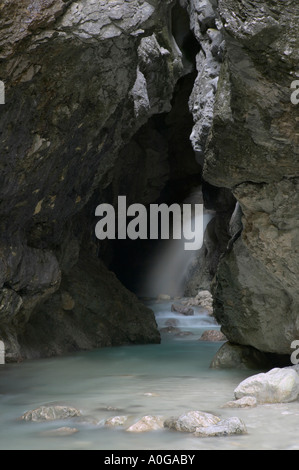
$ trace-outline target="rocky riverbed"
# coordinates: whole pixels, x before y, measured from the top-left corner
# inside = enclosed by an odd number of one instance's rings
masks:
[[[74,355],[58,359],[47,359],[6,366],[0,373],[0,448],[55,449],[170,449],[276,449],[297,448],[295,431],[299,412],[297,368],[281,368],[268,373],[259,371],[234,369],[210,369],[211,361],[221,344],[209,341],[197,341],[203,332],[211,328],[211,316],[206,313],[195,312],[195,316],[182,318],[195,322],[192,336],[162,335],[162,343],[154,345],[113,347]],[[177,313],[171,311],[172,302],[153,303],[156,314],[157,322],[166,321],[166,314],[173,319]]]

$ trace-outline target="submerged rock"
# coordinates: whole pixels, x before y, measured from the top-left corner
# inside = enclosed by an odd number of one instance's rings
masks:
[[[109,427],[115,427],[124,426],[127,421],[128,421],[129,417],[127,416],[116,416],[111,418],[110,418],[105,421],[105,425]]]
[[[81,412],[74,408],[66,406],[42,406],[38,408],[27,412],[21,417],[22,420],[27,421],[37,422],[44,421],[67,420],[68,419],[77,417],[81,417]]]
[[[176,304],[172,304],[171,309],[172,312],[174,312],[187,316],[192,316],[194,315],[194,311],[192,308],[185,306]]]
[[[257,399],[254,397],[249,396],[245,396],[245,397],[232,401],[227,402],[226,404],[221,407],[223,408],[249,408],[256,407],[257,405]]]
[[[176,327],[178,324],[178,320],[174,318],[169,318],[171,319],[168,319],[165,323],[166,326],[171,327]]]
[[[48,431],[41,433],[43,436],[52,437],[64,437],[71,436],[78,433],[79,431],[77,428],[63,427],[60,428]]]
[[[205,427],[198,427],[194,434],[197,437],[217,437],[235,435],[246,434],[247,430],[246,426],[243,421],[236,417],[232,417],[230,418],[221,420],[216,424],[211,426]]]
[[[182,331],[178,328],[173,326],[166,326],[168,327],[161,328],[160,331],[161,333],[172,334],[178,334]]]
[[[192,336],[193,334],[192,332],[188,331],[181,331],[175,334],[175,336],[179,337],[183,337]]]
[[[139,433],[153,431],[163,429],[164,422],[163,417],[159,416],[144,416],[137,422],[131,426],[127,429],[125,430],[128,432]]]
[[[238,399],[249,396],[255,397],[258,403],[283,403],[295,401],[299,395],[299,377],[296,371],[290,367],[291,368],[276,368],[266,373],[263,373],[252,376],[241,382],[234,392],[236,398]]]
[[[164,423],[164,427],[177,431],[182,432],[187,432],[191,433],[195,432],[197,428],[202,427],[206,427],[217,424],[220,420],[220,418],[212,414],[199,411],[190,411],[183,414],[178,417],[174,417],[167,419]]]

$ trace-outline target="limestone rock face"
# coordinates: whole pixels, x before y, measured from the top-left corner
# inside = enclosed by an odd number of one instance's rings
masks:
[[[299,205],[298,197],[299,165],[298,128],[299,108],[291,103],[291,83],[296,80],[299,55],[298,38],[296,31],[299,19],[298,5],[295,0],[271,3],[262,0],[254,5],[248,0],[220,0],[218,12],[223,26],[222,33],[225,40],[225,53],[219,79],[211,131],[208,139],[204,170],[204,178],[211,184],[232,189],[241,209],[243,233],[229,244],[229,250],[220,262],[213,289],[215,318],[222,324],[222,331],[231,342],[252,346],[262,351],[281,354],[290,354],[290,344],[299,335],[298,310],[299,302],[298,291],[299,261],[297,248],[299,237],[298,215]]]
[[[202,165],[204,165],[209,136],[213,122],[218,83],[224,57],[225,45],[221,21],[218,11],[216,0],[185,0],[185,4],[190,16],[190,26],[200,46],[200,50],[196,57],[196,65],[197,75],[189,102],[189,107],[193,116],[194,126],[190,137],[197,161]],[[198,253],[197,258],[190,268],[188,279],[185,289],[185,296],[195,296],[199,290],[210,289],[212,280],[216,272],[220,257],[225,251],[230,238],[229,231],[229,224],[236,202],[231,190],[224,187],[215,187],[220,185],[209,184],[209,179],[205,177],[202,186],[203,199],[206,209],[210,211],[211,219],[206,229],[203,247]]]
[[[41,304],[52,298],[62,325],[68,325],[66,345],[79,335],[84,335],[84,323],[77,319],[83,332],[77,334],[75,325],[71,326],[70,316],[84,310],[79,300],[66,287],[59,291],[61,284],[69,284],[68,274],[78,263],[81,246],[90,248],[91,257],[98,257],[92,240],[94,231],[94,209],[103,199],[103,192],[118,193],[122,188],[112,188],[117,180],[113,173],[121,156],[120,173],[126,164],[120,151],[142,125],[153,115],[169,111],[174,88],[178,80],[184,73],[181,53],[172,35],[170,18],[173,1],[144,0],[112,1],[108,0],[98,1],[27,0],[21,1],[3,1],[0,7],[0,78],[5,84],[6,104],[0,107],[1,143],[0,206],[0,338],[4,339],[9,360],[39,356],[39,346],[36,341],[31,349],[28,341],[42,317],[46,320],[48,309],[41,310]],[[122,311],[129,313],[138,304],[137,299],[130,296],[117,300],[118,292],[114,289],[115,303],[119,302],[120,308],[111,309],[104,289],[103,296],[98,304],[86,295],[85,309],[108,317]],[[137,339],[135,328],[137,322],[145,325],[149,318],[150,337],[158,339],[151,329],[154,324],[153,315],[138,305],[139,317],[127,322],[125,337]],[[54,334],[53,319],[48,319],[50,332],[43,347],[45,355],[63,351],[63,341],[59,339],[59,345],[51,343],[60,333]],[[100,276],[104,268],[98,265]],[[95,337],[92,343],[101,344]],[[155,194],[159,194],[159,188],[154,188]],[[99,317],[97,331],[101,330]],[[132,324],[132,335],[128,332]]]

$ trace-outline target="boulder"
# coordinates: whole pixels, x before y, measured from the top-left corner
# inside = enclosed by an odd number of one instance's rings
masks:
[[[211,426],[205,427],[198,427],[194,434],[197,437],[217,437],[244,434],[248,433],[247,432],[246,426],[243,421],[236,417],[232,417],[230,418],[221,420],[216,424]]]
[[[29,422],[29,421],[34,422],[49,421],[62,420],[66,420],[77,417],[81,417],[81,412],[73,407],[63,406],[41,406],[41,407],[27,412],[20,418],[23,420]]]
[[[207,290],[202,290],[204,291],[199,291],[197,295],[195,297],[189,298],[186,302],[185,300],[186,305],[191,306],[199,306],[206,310],[207,311],[209,315],[213,315],[213,298],[211,292]]]
[[[245,396],[245,397],[232,401],[227,402],[226,404],[221,407],[223,408],[249,408],[256,407],[257,405],[257,399],[254,397],[249,396]]]
[[[241,382],[234,392],[236,400],[237,399],[250,396],[251,397],[255,397],[258,403],[283,403],[295,401],[299,395],[299,377],[296,371],[290,367],[291,368],[275,368],[266,373],[262,373],[252,376]]]
[[[220,342],[224,342],[228,340],[226,338],[221,331],[217,330],[206,330],[202,335],[200,338],[200,341]]]
[[[225,342],[217,352],[212,361],[210,367],[214,369],[252,369],[259,370],[262,368],[270,369],[272,362],[268,356],[264,353],[259,351],[252,347],[248,346],[244,346],[232,344],[229,342]]]
[[[167,419],[164,423],[164,427],[170,429],[181,432],[187,432],[191,433],[195,432],[197,428],[208,427],[217,424],[220,420],[220,418],[209,413],[198,411],[190,411],[183,414],[178,417],[174,417]]]
[[[105,421],[105,425],[109,427],[115,427],[124,426],[128,419],[128,416],[116,416],[111,418],[110,418]]]
[[[187,316],[192,316],[194,315],[194,311],[192,308],[185,306],[176,304],[172,304],[171,309],[172,312],[174,312]]]
[[[139,433],[153,431],[163,429],[164,419],[160,416],[144,416],[138,421],[127,429],[125,430],[128,432]]]

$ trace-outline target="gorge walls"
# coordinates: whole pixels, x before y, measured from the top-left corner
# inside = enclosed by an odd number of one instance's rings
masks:
[[[54,355],[70,351],[127,343],[160,342],[154,316],[107,268],[118,263],[110,245],[97,242],[94,235],[95,207],[102,202],[115,203],[119,194],[126,194],[130,203],[150,204],[159,200],[174,202],[175,194],[182,201],[191,189],[202,184],[205,206],[216,214],[208,228],[204,246],[193,268],[186,290],[191,296],[200,288],[208,288],[213,278],[214,310],[223,331],[231,342],[252,346],[264,352],[289,354],[291,342],[299,335],[298,310],[298,161],[298,109],[290,101],[290,85],[298,76],[298,7],[295,0],[242,0],[96,0],[63,1],[59,0],[4,0],[0,7],[0,78],[6,85],[6,104],[0,106],[0,337],[5,341],[8,360]]]
[[[171,33],[171,9],[174,1],[102,1],[82,0],[77,2],[57,0],[37,1],[2,1],[0,25],[0,76],[6,87],[6,104],[0,107],[1,142],[0,193],[1,234],[0,239],[0,286],[1,290],[0,337],[6,342],[7,360],[56,354],[65,351],[132,342],[160,341],[153,314],[128,292],[98,259],[98,247],[94,236],[95,208],[103,199],[115,182],[121,149],[152,115],[170,111],[173,92],[176,84],[185,71],[181,53]],[[133,170],[122,161],[119,166],[129,173]],[[144,176],[145,185],[150,177]],[[162,173],[158,167],[157,178]]]
[[[243,226],[243,231],[230,242],[229,249],[218,266],[213,288],[216,317],[221,324],[223,332],[231,342],[253,346],[262,351],[289,355],[291,342],[298,337],[298,281],[299,267],[298,251],[299,233],[298,210],[299,142],[298,138],[299,120],[298,108],[291,103],[291,83],[298,78],[299,47],[297,34],[299,18],[298,4],[295,0],[286,2],[260,0],[256,2],[231,0],[219,0],[218,12],[225,52],[221,67],[212,121],[205,152],[204,177],[210,184],[231,189],[241,208],[238,227]],[[202,3],[194,1],[194,6]],[[197,130],[195,125],[195,140]]]

